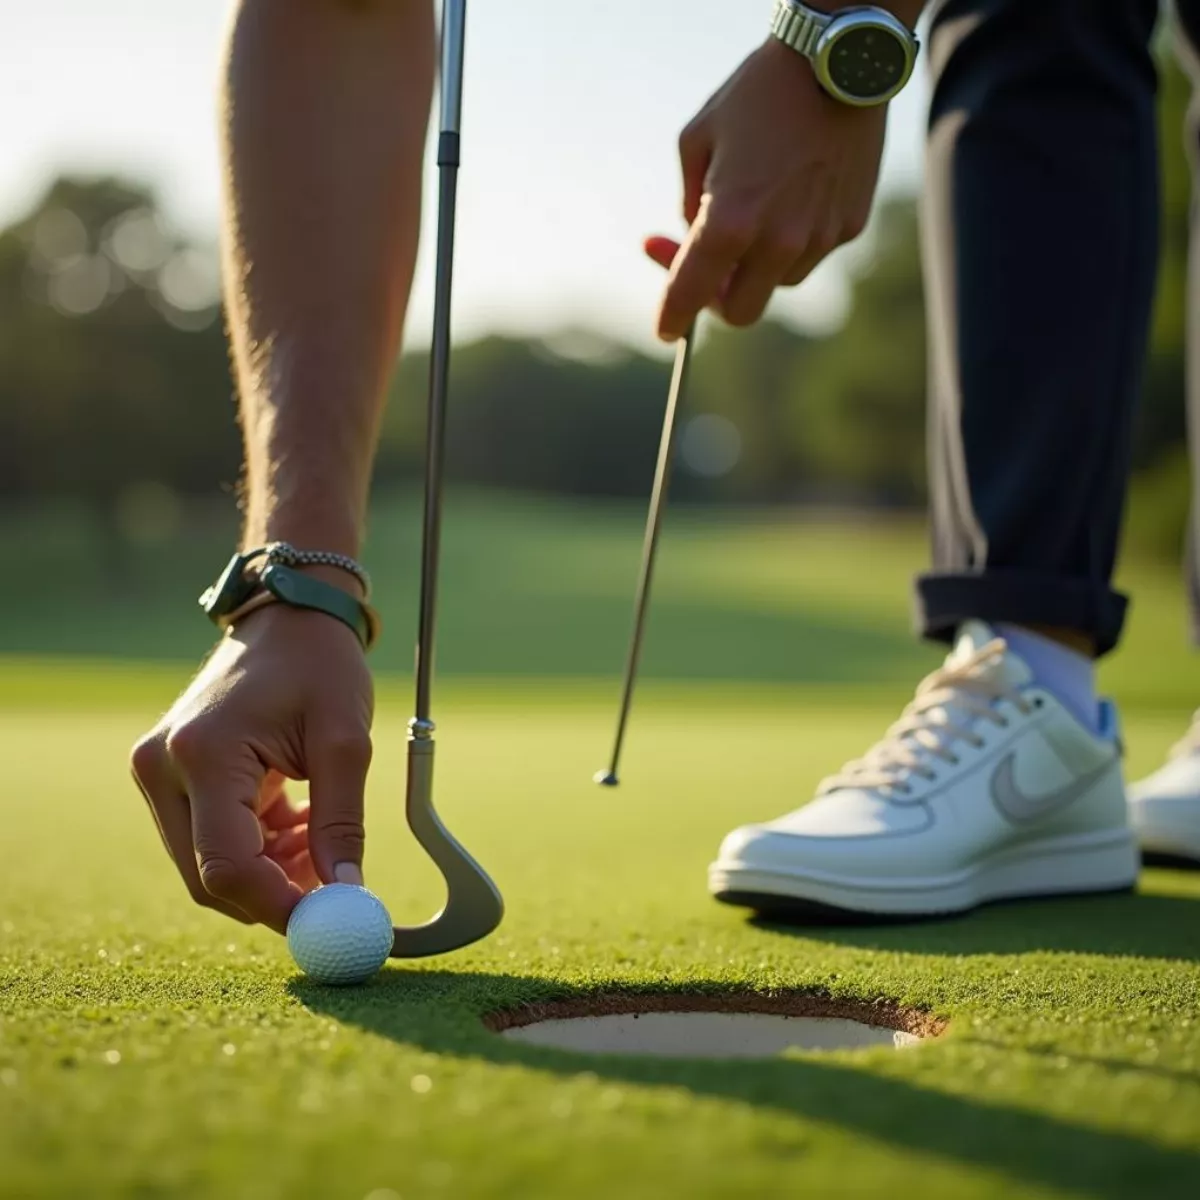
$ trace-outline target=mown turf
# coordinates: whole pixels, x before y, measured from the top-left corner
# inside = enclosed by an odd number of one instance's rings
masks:
[[[280,940],[189,908],[125,774],[123,751],[142,719],[135,711],[0,714],[5,871],[0,889],[0,1196],[274,1197],[579,1197],[918,1195],[925,1197],[1196,1196],[1200,1175],[1200,874],[1149,872],[1138,895],[997,907],[965,919],[912,927],[788,930],[756,926],[706,899],[703,867],[729,825],[781,810],[880,728],[891,708],[824,704],[814,696],[721,706],[720,693],[641,705],[621,791],[601,792],[587,780],[604,753],[612,712],[578,697],[560,706],[547,685],[540,705],[528,696],[508,709],[490,688],[475,704],[464,687],[443,710],[438,792],[447,821],[493,870],[509,901],[508,921],[488,943],[438,962],[391,966],[368,988],[341,993],[298,980]],[[614,988],[718,989],[799,987],[921,1005],[952,1019],[946,1039],[908,1053],[874,1050],[743,1064],[588,1059],[504,1042],[481,1027],[481,1014],[518,1003]],[[438,901],[436,878],[404,838],[400,813],[404,706],[388,704],[379,722],[368,875],[401,920],[421,920]],[[1135,772],[1153,762],[1178,730],[1178,718],[1145,716],[1129,722]]]
[[[774,514],[671,514],[622,789],[602,792],[589,782],[607,752],[640,535],[641,510],[463,497],[448,512],[440,655],[438,799],[448,822],[495,873],[510,905],[505,926],[487,943],[440,961],[394,966],[359,992],[324,991],[299,981],[280,940],[190,908],[126,774],[125,749],[185,678],[209,637],[190,603],[228,544],[225,524],[134,556],[121,577],[105,580],[96,547],[70,523],[0,528],[44,593],[0,595],[0,848],[0,1196],[365,1200],[425,1197],[622,1198],[693,1196],[1162,1197],[1200,1195],[1200,872],[1148,871],[1137,895],[996,907],[959,920],[908,927],[783,929],[757,925],[707,899],[703,870],[726,829],[803,801],[816,780],[875,739],[937,656],[908,638],[908,576],[924,563],[924,536],[916,523],[817,523]],[[838,996],[915,1004],[952,1019],[946,1039],[903,1055],[877,1050],[746,1064],[590,1060],[508,1043],[485,1031],[479,1017],[497,1008],[618,988],[717,989],[813,988]],[[1124,704],[1132,776],[1155,766],[1200,698],[1200,672],[1184,650],[1181,593],[1173,568],[1141,563],[1125,572],[1136,598],[1126,647],[1104,665],[1103,682]],[[421,920],[441,902],[437,878],[406,837],[401,816],[407,681],[384,674],[371,793],[368,875],[400,920]],[[415,594],[416,508],[406,499],[379,507],[370,554],[390,630],[376,663],[387,672],[407,667]]]
[[[922,522],[910,517],[859,516],[836,520],[782,511],[714,512],[672,509],[662,543],[643,671],[645,679],[687,684],[701,682],[906,688],[937,659],[911,637],[911,576],[927,565],[927,541]],[[453,492],[445,520],[438,665],[442,680],[481,677],[603,681],[609,696],[624,655],[644,517],[643,505],[538,500]],[[0,655],[67,656],[63,669],[78,670],[78,659],[195,661],[212,639],[194,600],[227,556],[235,533],[231,504],[212,520],[190,519],[186,536],[139,550],[127,548],[127,562],[115,569],[109,549],[76,520],[0,518],[0,557],[23,562],[23,588],[0,590]],[[1185,713],[1198,704],[1200,673],[1183,653],[1186,631],[1180,574],[1174,564],[1135,562],[1124,568],[1122,581],[1135,596],[1126,650],[1105,665],[1105,683],[1125,702]],[[378,670],[398,673],[411,668],[421,516],[415,495],[383,498],[374,510],[366,553],[385,620],[385,637],[373,659]],[[0,705],[17,707],[53,688],[75,705],[80,692],[61,676],[0,674]]]

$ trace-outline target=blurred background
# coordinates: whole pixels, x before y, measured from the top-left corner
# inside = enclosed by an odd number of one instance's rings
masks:
[[[219,185],[212,103],[226,5],[164,5],[150,0],[47,0],[7,11],[0,70],[15,101],[0,109],[0,539],[7,584],[0,592],[1,691],[17,704],[76,679],[117,659],[176,677],[212,640],[194,598],[227,558],[236,535],[240,451],[221,315],[215,250]],[[597,9],[584,45],[575,8],[548,0],[473,5],[468,50],[450,453],[451,480],[440,668],[449,676],[614,679],[621,665],[643,519],[670,368],[651,331],[661,274],[640,255],[643,235],[678,230],[677,132],[763,34],[765,6],[694,0],[682,25],[666,7],[618,0]],[[908,634],[908,576],[923,565],[925,325],[916,220],[926,87],[919,78],[893,109],[881,195],[868,234],[774,304],[768,320],[751,331],[706,330],[695,364],[646,665],[651,680],[907,687],[934,656]],[[1180,129],[1188,90],[1163,41],[1161,105],[1164,222],[1159,293],[1139,427],[1123,582],[1137,592],[1130,646],[1106,669],[1125,698],[1149,705],[1195,704],[1178,572],[1189,485],[1183,422],[1184,273],[1189,185]],[[408,670],[414,609],[431,264],[427,237],[404,357],[397,371],[380,454],[368,555],[389,629],[377,662],[386,672]]]

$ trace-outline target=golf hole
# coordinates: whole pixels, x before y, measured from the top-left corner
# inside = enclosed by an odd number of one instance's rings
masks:
[[[489,1015],[486,1025],[510,1041],[579,1053],[698,1059],[767,1059],[790,1050],[827,1051],[875,1047],[908,1048],[941,1034],[947,1022],[922,1011],[883,1001],[859,1001],[803,994],[613,994],[534,1004]]]

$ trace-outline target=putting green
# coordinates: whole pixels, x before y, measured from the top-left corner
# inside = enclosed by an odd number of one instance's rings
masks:
[[[1138,894],[996,907],[967,918],[904,928],[761,929],[706,898],[703,871],[724,830],[804,799],[816,779],[864,747],[894,715],[905,689],[872,702],[828,702],[820,692],[697,690],[639,701],[622,790],[604,793],[589,782],[611,735],[612,704],[572,690],[454,687],[442,711],[437,796],[448,823],[493,871],[510,904],[507,922],[489,942],[442,960],[391,967],[361,991],[328,991],[298,980],[281,940],[189,907],[126,775],[124,752],[145,718],[170,700],[172,673],[126,674],[115,684],[116,707],[0,712],[4,873],[0,886],[0,1196],[394,1199],[420,1197],[741,1197],[758,1194],[954,1197],[1197,1196],[1200,1192],[1200,874],[1148,871]],[[944,1039],[901,1054],[883,1048],[733,1063],[587,1058],[499,1039],[479,1021],[490,1010],[610,989],[749,989],[795,988],[923,1006],[952,1020]],[[401,814],[404,702],[387,699],[378,722],[367,875],[400,920],[421,920],[439,901],[436,877],[404,838]],[[1178,712],[1129,721],[1133,773],[1152,765],[1180,729]]]

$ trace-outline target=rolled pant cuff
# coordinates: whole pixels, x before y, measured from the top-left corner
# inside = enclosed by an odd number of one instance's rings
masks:
[[[951,642],[958,627],[967,620],[1067,628],[1094,638],[1098,656],[1113,650],[1119,640],[1129,602],[1126,596],[1104,586],[1042,573],[1013,570],[989,570],[981,573],[961,574],[928,573],[916,577],[916,621],[922,637]]]

